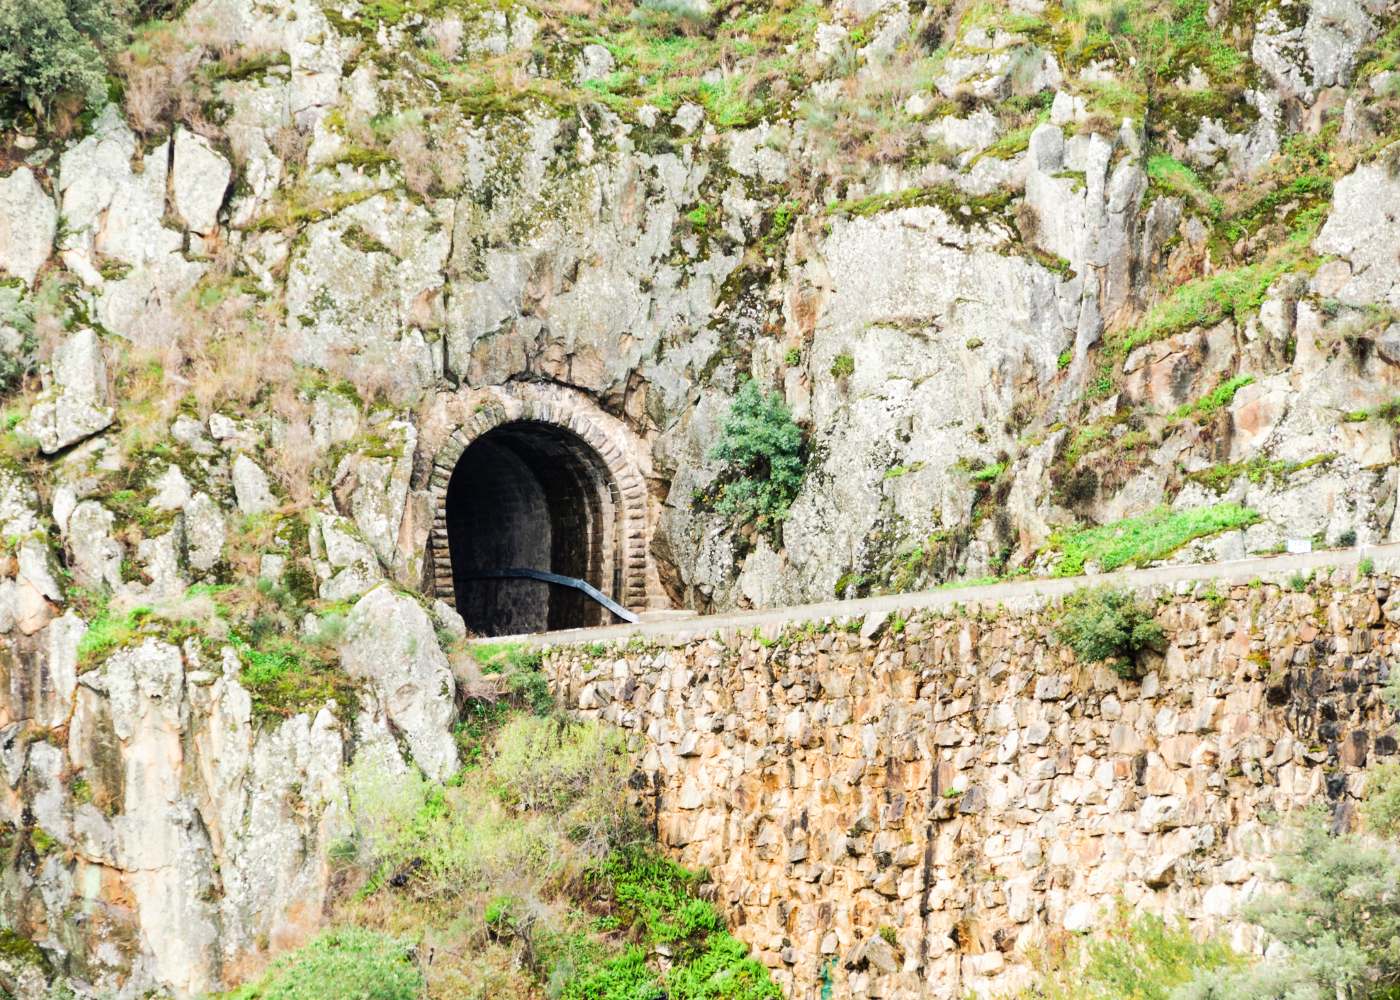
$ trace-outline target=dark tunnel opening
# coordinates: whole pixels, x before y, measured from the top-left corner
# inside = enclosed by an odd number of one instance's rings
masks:
[[[482,578],[483,573],[521,568],[541,570],[583,580],[615,599],[620,595],[616,490],[605,464],[590,445],[568,430],[548,424],[524,421],[499,426],[477,439],[461,455],[450,479],[446,497],[446,518],[457,608],[470,630],[479,635],[496,636],[602,625],[612,620],[604,608],[579,590],[529,579]]]

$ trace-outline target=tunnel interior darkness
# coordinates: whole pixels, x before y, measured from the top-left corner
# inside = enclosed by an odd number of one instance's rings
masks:
[[[478,438],[462,454],[453,471],[446,494],[446,518],[457,608],[469,629],[480,635],[507,635],[608,624],[612,618],[602,606],[573,588],[524,579],[482,579],[480,573],[519,568],[542,570],[586,581],[617,600],[621,589],[617,553],[618,511],[615,486],[601,458],[586,441],[562,427],[522,420],[497,427]]]

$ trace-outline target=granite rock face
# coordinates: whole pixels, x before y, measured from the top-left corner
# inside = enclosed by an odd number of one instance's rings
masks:
[[[51,256],[57,232],[58,212],[52,200],[35,179],[33,172],[26,168],[21,168],[0,180],[0,271],[19,278],[32,285],[40,269]]]
[[[82,329],[69,335],[55,351],[52,362],[52,384],[48,392],[38,400],[25,421],[27,432],[38,440],[40,449],[46,454],[52,454],[102,431],[112,423],[116,410],[109,404],[106,363],[102,343],[92,329]]]
[[[937,5],[848,0],[782,22],[781,74],[742,61],[762,30],[695,74],[683,100],[640,101],[634,56],[516,5],[384,18],[384,4],[195,0],[172,29],[201,68],[155,130],[117,105],[91,109],[70,137],[0,136],[0,384],[8,420],[0,470],[0,821],[60,845],[0,871],[0,918],[70,964],[72,976],[126,996],[213,991],[316,925],[328,888],[326,849],[344,823],[343,768],[370,741],[442,780],[454,769],[454,679],[436,634],[464,636],[452,544],[476,509],[529,517],[540,560],[591,578],[635,611],[772,607],[1059,568],[1067,538],[1143,515],[1188,520],[1226,504],[1253,512],[1239,528],[1196,536],[1154,561],[1184,563],[1400,539],[1394,400],[1400,395],[1396,72],[1384,51],[1396,13],[1379,0],[1329,0],[1242,13],[1199,5],[1217,59],[1184,52],[1140,115],[1137,65],[1074,52],[1065,4]],[[644,732],[667,846],[721,874],[731,912],[773,968],[806,988],[828,963],[853,995],[907,995],[927,979],[984,992],[1021,982],[1025,950],[1051,933],[1094,929],[1110,892],[1220,922],[1264,881],[1261,812],[1322,799],[1343,813],[1359,791],[1360,755],[1390,755],[1373,692],[1377,658],[1394,640],[1378,586],[1338,582],[1327,594],[1231,593],[1226,614],[1181,596],[1164,611],[1174,649],[1139,689],[1062,659],[1040,611],[810,636],[778,649],[738,639],[619,655],[589,667],[560,653],[575,707]],[[232,584],[293,607],[282,640],[310,642],[344,612],[336,649],[368,712],[354,724],[319,702],[279,714],[257,698],[209,595]],[[734,474],[709,457],[746,380],[781,398],[802,432],[805,478],[781,526],[736,523],[715,502]],[[462,455],[495,452],[466,512],[448,499]],[[141,619],[115,649],[82,642],[100,607],[109,624]],[[210,633],[178,642],[161,623],[196,617]],[[845,909],[822,909],[840,879]]]

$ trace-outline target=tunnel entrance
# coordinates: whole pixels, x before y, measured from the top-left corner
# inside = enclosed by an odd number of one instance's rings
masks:
[[[616,555],[621,551],[622,522],[618,488],[602,456],[586,440],[565,427],[528,419],[499,425],[476,438],[461,453],[448,481],[443,508],[456,607],[471,631],[485,637],[611,624],[611,613],[579,589],[539,580],[499,574],[523,568],[581,580],[621,603],[623,592],[622,567]]]

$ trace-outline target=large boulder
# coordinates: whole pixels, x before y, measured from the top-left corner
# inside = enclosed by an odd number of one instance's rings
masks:
[[[336,475],[335,490],[338,506],[352,517],[360,533],[387,569],[394,567],[400,528],[403,521],[413,467],[413,457],[416,444],[416,429],[406,421],[392,421],[375,429],[376,447],[359,450],[343,459]]]
[[[240,513],[251,516],[267,513],[277,508],[277,501],[272,491],[269,478],[259,465],[246,455],[240,453],[232,462],[231,475],[232,483]]]
[[[324,600],[338,601],[356,598],[373,588],[384,578],[376,553],[358,534],[354,524],[347,519],[333,515],[321,515],[316,518],[310,536],[311,555],[320,584],[319,594]]]
[[[286,289],[287,325],[295,361],[325,367],[337,358],[348,358],[358,374],[382,379],[387,371],[396,384],[408,387],[429,384],[436,376],[434,354],[420,331],[439,326],[445,267],[451,243],[451,203],[436,204],[432,209],[378,195],[308,227],[291,260]]]
[[[106,365],[101,343],[91,329],[83,328],[69,335],[55,351],[52,362],[52,384],[31,410],[25,424],[25,432],[38,441],[42,453],[52,454],[102,431],[113,422],[114,410],[109,404]]]
[[[85,500],[78,504],[68,518],[66,540],[71,557],[70,566],[76,583],[81,587],[98,588],[105,586],[115,589],[122,584],[121,567],[124,555],[123,546],[111,536],[116,515],[96,500]]]
[[[1400,224],[1400,180],[1381,162],[1361,166],[1336,183],[1330,216],[1313,243],[1318,253],[1335,255],[1350,263],[1351,275],[1334,296],[1347,305],[1362,306],[1373,304],[1400,307],[1400,259],[1396,253],[1395,231]]]
[[[200,234],[210,234],[217,226],[217,217],[232,175],[231,165],[201,137],[180,128],[176,133],[174,143],[174,171],[172,188],[176,213],[187,229]]]
[[[1361,47],[1376,33],[1376,25],[1362,0],[1314,0],[1305,6],[1306,19],[1297,24],[1295,18],[1287,17],[1287,7],[1270,8],[1260,21],[1250,51],[1254,61],[1284,96],[1311,103],[1322,88],[1349,84]]]
[[[362,598],[351,611],[340,659],[348,674],[369,681],[389,721],[403,733],[416,762],[434,780],[443,781],[455,771],[458,761],[451,729],[455,716],[455,684],[448,660],[439,644],[429,614],[413,599],[381,584]]]
[[[18,277],[32,285],[39,270],[51,255],[57,230],[58,213],[53,201],[43,189],[29,169],[21,168],[0,181],[0,271]]]

